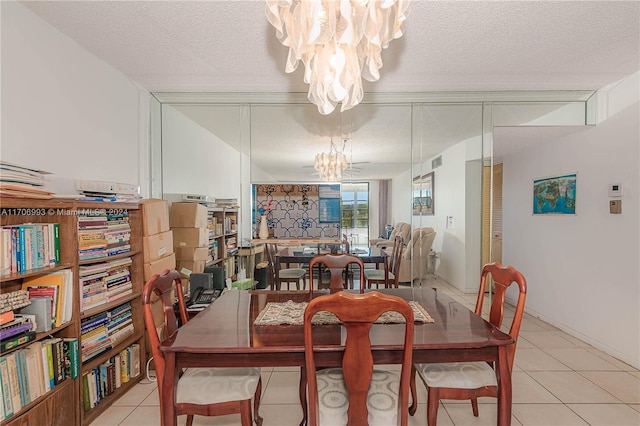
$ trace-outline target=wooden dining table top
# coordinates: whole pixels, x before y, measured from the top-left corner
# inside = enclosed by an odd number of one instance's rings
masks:
[[[262,355],[271,354],[276,355],[277,365],[302,365],[304,358],[303,327],[290,325],[254,325],[255,320],[268,302],[284,302],[290,300],[296,302],[310,301],[310,291],[229,290],[207,308],[181,327],[177,333],[161,345],[162,352],[191,353]],[[451,360],[451,351],[460,352],[456,360],[495,358],[494,348],[513,343],[513,339],[507,334],[502,332],[442,291],[428,287],[400,288],[375,290],[418,302],[434,319],[433,323],[415,323],[414,352],[425,350],[416,362],[439,362]],[[371,334],[373,348],[387,353],[402,347],[403,324],[374,324]],[[326,344],[334,344],[343,338],[340,325],[325,326],[320,331]],[[458,349],[475,348],[475,356],[466,356]],[[260,362],[260,357],[250,357],[260,365],[273,365],[264,357],[265,363]],[[313,297],[329,292],[315,291]],[[393,362],[392,356],[381,360]],[[288,354],[281,358],[276,354]],[[438,357],[441,351],[445,358]],[[484,356],[482,348],[487,348]]]

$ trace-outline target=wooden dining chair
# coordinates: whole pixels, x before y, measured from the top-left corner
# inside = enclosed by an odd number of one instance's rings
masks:
[[[345,281],[348,285],[349,290],[354,288],[354,276],[353,271],[349,265],[345,269],[344,273],[345,275]],[[350,243],[348,237],[346,233],[344,233],[343,236],[344,253],[350,253],[351,251]]]
[[[240,413],[242,426],[252,426],[251,398],[254,398],[254,412],[256,425],[262,425],[262,419],[259,415],[259,407],[262,389],[260,368],[188,368],[182,372],[178,380],[175,397],[175,409],[177,415],[187,415],[187,426],[192,425],[194,415],[213,416]],[[165,270],[162,275],[155,274],[143,287],[142,301],[145,323],[155,367],[161,407],[165,402],[162,397],[162,386],[164,374],[164,354],[159,349],[160,342],[174,334],[179,329],[174,307],[174,292],[177,296],[180,315],[182,324],[186,324],[188,319],[182,286],[179,274],[174,270]],[[154,295],[161,301],[164,320],[162,324],[156,324],[153,317],[151,302]]]
[[[308,385],[309,425],[348,425],[352,426],[377,425],[400,425],[404,426],[408,424],[408,397],[413,345],[414,319],[413,311],[408,302],[401,298],[373,291],[365,294],[352,294],[345,292],[340,292],[315,298],[307,306],[304,316],[304,338],[306,371],[311,372],[308,376]],[[374,369],[373,359],[371,351],[370,329],[381,314],[388,311],[396,311],[405,318],[402,364],[400,376],[396,372]],[[316,369],[313,335],[313,329],[324,327],[312,325],[313,315],[321,311],[327,311],[335,314],[340,320],[346,332],[341,368]],[[326,344],[322,344],[323,351],[328,349]]]
[[[345,278],[345,271],[352,265],[358,265],[360,277],[360,292],[364,292],[364,264],[361,258],[355,255],[349,254],[323,254],[314,256],[309,263],[309,268],[310,274],[314,271],[314,267],[320,268],[321,265],[330,272],[330,279],[329,288],[331,293],[343,290],[349,287]],[[310,294],[313,294],[313,282],[310,287]],[[351,269],[352,273],[356,271]]]
[[[306,270],[302,268],[278,268],[276,263],[277,245],[273,243],[267,243],[265,247],[268,261],[270,265],[271,283],[271,289],[281,290],[281,283],[287,283],[287,289],[289,289],[289,284],[294,283],[296,284],[296,289],[300,291],[300,282],[302,279],[302,289],[306,289]]]
[[[411,374],[411,384],[412,404],[409,410],[410,415],[414,415],[417,407],[417,397],[415,379],[417,372],[425,384],[428,392],[427,409],[427,426],[436,426],[438,405],[440,399],[471,400],[474,417],[479,416],[477,398],[482,396],[497,397],[497,382],[493,363],[481,362],[459,362],[457,363],[443,363],[417,364],[413,366]],[[504,314],[504,300],[507,289],[514,283],[518,286],[519,292],[513,320],[508,334],[514,339],[514,343],[508,347],[508,368],[512,372],[517,340],[523,315],[527,289],[526,281],[523,275],[511,266],[504,266],[497,262],[485,265],[482,270],[481,279],[475,311],[481,317],[486,286],[490,284],[488,279],[490,275],[494,286],[489,315],[489,322],[498,328],[502,326]]]
[[[381,283],[387,288],[398,287],[399,272],[401,263],[404,246],[404,241],[402,235],[395,235],[391,256],[389,256],[387,262],[388,280],[385,279],[385,271],[378,269],[367,269],[364,274],[367,288],[371,288],[371,284],[375,284],[377,288]]]

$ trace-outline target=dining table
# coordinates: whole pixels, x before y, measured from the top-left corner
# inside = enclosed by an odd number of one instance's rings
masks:
[[[313,257],[319,254],[333,253],[336,254],[345,252],[340,244],[336,244],[329,248],[324,249],[317,247],[284,247],[277,250],[275,257],[276,277],[278,277],[280,269],[284,266],[292,263],[303,264],[308,264]],[[389,282],[388,253],[381,248],[373,247],[367,247],[365,248],[358,248],[352,249],[347,253],[360,257],[365,264],[375,264],[378,269],[381,264],[384,269],[385,282]],[[323,289],[322,274],[318,274],[318,288]],[[281,288],[276,282],[276,289]],[[313,276],[310,270],[309,275]]]
[[[182,369],[192,367],[269,367],[292,366],[305,367],[303,328],[301,324],[259,325],[256,320],[269,304],[308,302],[313,297],[329,294],[328,290],[313,291],[232,290],[228,290],[207,308],[185,324],[159,345],[165,357],[165,371],[162,392],[161,414],[164,426],[175,426],[177,421],[174,403],[178,377]],[[512,388],[507,349],[514,343],[514,339],[441,290],[429,287],[404,287],[396,288],[369,290],[398,296],[410,302],[417,303],[431,318],[432,322],[416,322],[414,329],[413,363],[428,363],[487,361],[494,362],[498,386],[497,425],[509,425],[511,421]],[[375,364],[400,364],[402,359],[404,325],[396,323],[375,323],[371,329],[372,353]],[[321,344],[344,344],[344,335],[339,324],[317,326],[314,339]],[[343,352],[339,350],[319,350],[316,354],[316,365],[323,367],[340,366]],[[305,393],[300,389],[301,403],[305,413],[306,401],[301,399]],[[355,292],[360,290],[344,290]]]

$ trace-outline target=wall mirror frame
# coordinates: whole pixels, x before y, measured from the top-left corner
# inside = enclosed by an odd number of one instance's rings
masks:
[[[472,292],[476,289],[483,260],[486,256],[484,241],[491,232],[491,196],[488,213],[483,213],[483,193],[491,192],[491,175],[482,171],[495,165],[493,130],[495,126],[593,125],[594,92],[580,91],[546,91],[542,92],[504,92],[367,94],[361,105],[353,109],[348,122],[360,125],[348,129],[353,144],[367,145],[367,140],[359,139],[358,130],[370,126],[390,126],[384,120],[384,111],[405,111],[403,121],[397,128],[406,133],[405,163],[402,170],[383,180],[368,178],[370,195],[369,232],[372,237],[381,235],[385,224],[410,223],[413,228],[432,227],[438,232],[432,249],[440,253],[436,273],[463,292]],[[276,140],[291,132],[284,126],[285,118],[312,135],[306,140],[300,137],[291,148],[313,142],[328,144],[328,136],[305,110],[312,107],[303,94],[231,93],[153,93],[151,103],[151,175],[149,192],[153,197],[164,198],[169,193],[197,193],[222,198],[237,197],[240,205],[239,220],[239,241],[248,243],[256,233],[255,209],[252,203],[251,184],[272,182],[299,183],[300,177],[289,180],[282,176],[274,179],[258,165],[265,147],[259,145],[263,133]],[[413,213],[414,177],[431,175],[432,209]],[[352,169],[344,174],[343,182],[359,182],[354,158]],[[209,130],[202,125],[204,118],[213,118],[221,127]],[[274,121],[261,113],[280,110],[282,120]],[[432,159],[441,155],[443,165],[433,170]],[[272,125],[269,131],[259,127],[258,122]],[[450,218],[455,221],[455,227],[445,227]],[[379,205],[380,199],[386,200],[384,208]],[[273,130],[280,130],[280,137],[274,135]],[[344,134],[344,119],[340,118],[342,130]],[[307,182],[318,182],[310,176]],[[381,188],[393,188],[385,193]],[[391,124],[398,124],[397,117]]]

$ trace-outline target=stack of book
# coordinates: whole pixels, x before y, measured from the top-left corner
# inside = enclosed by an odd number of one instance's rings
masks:
[[[50,318],[51,322],[51,327],[58,327],[70,321],[72,317],[73,303],[73,273],[69,268],[64,270],[56,271],[48,274],[25,278],[22,283],[22,290],[26,291],[30,300],[37,298],[50,298],[51,304]],[[43,330],[48,330],[50,327],[44,327]]]
[[[54,193],[43,189],[45,175],[51,173],[45,171],[29,168],[4,161],[0,161],[0,194],[4,196],[27,198],[48,199],[53,198]]]
[[[80,287],[82,291],[82,297],[80,301],[80,311],[83,312],[132,293],[132,287],[130,267],[132,263],[132,259],[130,257],[87,265],[80,266],[79,270],[80,280]]]
[[[107,256],[107,249],[108,243],[105,234],[107,227],[107,219],[106,210],[102,209],[92,209],[83,211],[78,214],[78,228],[79,256],[80,260],[87,260],[105,257]]]
[[[130,238],[131,228],[130,230],[128,211],[124,209],[110,209],[107,213],[107,227],[104,234],[107,241],[107,256],[111,256],[131,251]]]
[[[84,374],[82,380],[83,407],[85,412],[90,410],[100,403],[102,399],[111,395],[125,383],[136,377],[141,373],[140,358],[140,344],[133,344],[113,357]]]
[[[107,329],[107,334],[113,346],[134,332],[134,328],[131,316],[131,304],[128,302],[106,312],[107,316],[107,321],[106,325]]]
[[[20,290],[0,295],[0,352],[4,352],[24,344],[34,339],[37,326],[35,316],[31,315],[27,315],[15,314],[13,309],[17,309],[30,305],[27,292]]]
[[[60,263],[60,239],[58,223],[25,223],[23,224],[2,226],[0,233],[0,247],[2,248],[1,269],[2,274],[19,273],[38,268],[54,266]],[[43,209],[33,209],[35,214],[45,213]]]
[[[111,342],[108,338],[106,325],[108,321],[107,312],[103,312],[82,320],[81,325],[81,354],[83,363],[108,350],[111,349]]]
[[[2,386],[2,411],[4,411],[4,418],[8,418],[55,387],[67,378],[74,378],[78,377],[80,369],[78,354],[78,338],[51,338],[32,343],[24,349],[18,350],[4,356],[0,357],[0,382]]]

